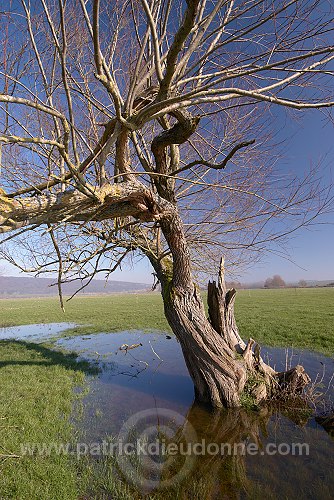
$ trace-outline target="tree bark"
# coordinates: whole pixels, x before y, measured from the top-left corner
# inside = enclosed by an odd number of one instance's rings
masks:
[[[141,183],[131,182],[117,184],[106,184],[101,187],[86,185],[86,194],[76,189],[68,189],[64,192],[51,193],[31,196],[33,197],[24,196],[17,198],[12,198],[0,192],[0,233],[5,233],[23,227],[42,224],[50,224],[62,222],[74,222],[97,221],[122,217],[131,216],[143,221],[153,221],[158,220],[164,210],[168,210],[168,205],[148,190]]]
[[[245,368],[219,334],[214,329],[206,317],[200,293],[196,288],[191,292],[182,292],[171,287],[170,290],[164,291],[165,315],[181,346],[187,367],[194,383],[196,399],[201,402],[216,407],[233,407],[240,406],[240,394],[243,389],[247,376]]]
[[[298,365],[293,369],[283,373],[278,373],[261,359],[259,345],[251,338],[246,345],[239,334],[234,315],[235,290],[226,290],[224,275],[224,263],[222,259],[219,274],[218,285],[214,282],[208,285],[209,318],[207,318],[199,289],[194,285],[191,277],[189,256],[183,234],[181,221],[176,216],[167,222],[162,220],[162,227],[173,256],[173,271],[171,279],[167,279],[165,274],[162,283],[162,293],[166,318],[180,343],[186,363],[194,384],[196,400],[214,407],[239,407],[247,400],[252,401],[254,405],[258,405],[269,399],[283,397],[300,396],[305,386],[309,383],[310,379],[302,367]]]
[[[190,253],[183,226],[182,221],[174,204],[146,188],[139,182],[133,180],[116,184],[106,184],[100,188],[86,185],[88,192],[83,193],[77,190],[24,197],[12,198],[4,192],[0,192],[0,234],[22,227],[60,222],[98,221],[123,216],[131,216],[140,221],[151,221],[158,222],[166,241],[171,255],[160,258],[154,255],[148,246],[147,253],[155,269],[162,286],[162,293],[166,317],[180,343],[189,372],[193,380],[197,400],[215,407],[237,407],[241,405],[245,396],[252,399],[258,404],[269,398],[301,393],[310,379],[300,365],[288,372],[278,373],[262,361],[258,344],[251,338],[246,344],[239,335],[234,315],[235,290],[226,290],[224,278],[224,265],[221,261],[218,283],[209,283],[208,292],[209,318],[207,318],[200,292],[192,278]]]

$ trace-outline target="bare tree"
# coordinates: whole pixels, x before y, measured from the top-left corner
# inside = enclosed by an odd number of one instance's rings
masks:
[[[20,0],[1,13],[3,61],[0,76],[1,177],[0,210],[3,256],[18,267],[42,273],[58,269],[60,297],[62,281],[93,277],[99,272],[111,273],[133,254],[148,257],[161,288],[166,317],[181,345],[199,400],[215,406],[238,406],[249,379],[263,380],[251,390],[258,402],[285,389],[300,390],[309,379],[300,366],[285,374],[277,373],[261,360],[259,347],[251,338],[246,345],[239,335],[232,312],[236,292],[225,288],[223,259],[220,266],[219,282],[209,284],[209,320],[193,275],[211,272],[222,254],[227,255],[229,266],[244,264],[249,258],[254,262],[261,251],[328,209],[331,197],[314,172],[299,180],[275,176],[272,148],[275,137],[271,137],[272,110],[279,107],[295,112],[312,108],[327,110],[334,104],[330,84],[333,76],[332,9],[328,2],[300,0],[281,1],[188,0],[184,2],[169,0],[90,1],[78,0]]]
[[[287,285],[281,276],[276,274],[271,278],[267,278],[264,284],[264,288],[283,288]]]

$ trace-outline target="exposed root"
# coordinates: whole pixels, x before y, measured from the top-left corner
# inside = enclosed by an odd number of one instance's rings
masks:
[[[285,372],[277,372],[269,365],[264,362],[260,354],[260,347],[254,339],[250,338],[246,344],[240,337],[234,316],[234,303],[236,294],[236,290],[226,290],[224,275],[224,261],[222,258],[219,272],[218,285],[215,281],[208,284],[208,295],[209,317],[211,323],[215,330],[221,335],[245,369],[247,373],[247,379],[240,393],[241,400],[245,400],[252,401],[254,405],[259,405],[269,400],[278,399],[292,399],[297,397],[303,399],[304,389],[310,383],[311,379],[306,373],[303,367],[299,365]]]

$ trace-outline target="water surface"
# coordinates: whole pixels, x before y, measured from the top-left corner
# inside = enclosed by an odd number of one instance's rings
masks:
[[[60,322],[62,323],[55,323],[35,324],[19,326],[7,327],[0,327],[0,340],[22,340],[35,341],[44,340],[48,338],[51,338],[70,328],[77,326],[73,323]]]
[[[90,392],[85,401],[84,417],[81,425],[85,442],[101,442],[111,436],[124,435],[124,429],[128,432],[128,421],[136,432],[143,433],[143,428],[156,429],[157,435],[161,430],[163,418],[169,431],[169,437],[181,439],[180,435],[186,435],[188,441],[202,442],[229,445],[255,443],[258,447],[257,453],[229,452],[228,456],[205,454],[197,457],[190,467],[186,460],[182,466],[177,461],[172,468],[158,467],[151,461],[138,479],[133,479],[134,471],[129,472],[129,462],[121,463],[122,470],[135,487],[145,493],[164,485],[166,494],[180,487],[184,498],[273,498],[328,499],[333,497],[334,485],[333,439],[316,421],[310,414],[297,408],[288,413],[271,408],[265,408],[259,412],[232,410],[212,413],[207,409],[194,404],[193,385],[186,368],[180,347],[175,337],[160,333],[122,332],[60,339],[57,345],[80,353],[80,357],[97,362],[101,370],[98,376],[89,379]],[[303,364],[319,391],[323,391],[327,406],[334,395],[333,379],[334,359],[319,354],[298,350],[291,351],[275,348],[263,348],[261,355],[280,371],[298,364]],[[307,445],[300,454],[292,446]],[[135,348],[126,350],[125,345],[139,345]],[[176,475],[180,469],[185,477]],[[173,480],[167,482],[168,474]]]

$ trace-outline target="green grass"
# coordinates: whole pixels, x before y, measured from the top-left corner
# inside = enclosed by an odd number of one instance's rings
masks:
[[[76,469],[68,456],[55,454],[50,457],[37,455],[27,456],[21,446],[36,443],[48,444],[61,442],[70,442],[75,438],[70,420],[74,402],[80,395],[75,395],[74,388],[84,383],[85,372],[89,369],[87,363],[77,363],[75,354],[56,352],[40,345],[26,342],[10,341],[0,341],[0,493],[1,499],[76,499],[78,495],[78,483]]]
[[[240,333],[245,340],[251,337],[255,339],[261,344],[270,346],[291,347],[301,348],[319,352],[331,356],[334,352],[334,288],[320,288],[317,289],[244,290],[237,294],[236,309],[236,317]]]
[[[238,293],[236,303],[236,316],[240,332],[244,339],[251,337],[263,344],[282,347],[289,346],[305,348],[331,355],[334,351],[334,289],[328,288],[313,289],[251,290],[243,290]],[[37,323],[60,322],[64,321],[78,323],[78,327],[71,330],[71,334],[118,331],[127,329],[162,330],[170,330],[164,317],[161,296],[155,292],[147,294],[130,294],[94,297],[78,297],[66,304],[66,312],[62,313],[56,298],[0,300],[0,326],[8,326]]]
[[[97,468],[85,461],[78,463],[70,456],[53,454],[49,457],[41,456],[22,456],[21,443],[36,443],[69,442],[75,439],[70,418],[73,406],[79,397],[73,389],[79,386],[84,387],[85,374],[89,369],[88,364],[77,364],[73,354],[52,351],[47,345],[13,341],[0,341],[0,499],[51,499],[105,498],[124,499],[139,498],[130,488],[119,481],[111,469],[102,463]],[[241,334],[245,339],[252,337],[266,345],[302,347],[332,355],[334,350],[334,332],[333,289],[291,289],[287,290],[262,290],[240,291],[237,296],[236,315]],[[38,323],[61,322],[74,322],[80,326],[72,330],[72,334],[114,331],[130,329],[167,330],[168,326],[164,317],[160,295],[151,293],[77,298],[67,304],[66,312],[62,314],[57,299],[28,299],[0,300],[0,326],[8,326]],[[3,457],[12,454],[18,457]]]
[[[71,333],[109,332],[130,329],[148,329],[165,330],[169,328],[164,317],[161,296],[155,292],[148,294],[125,294],[105,296],[77,297],[65,304],[65,314],[61,310],[57,298],[19,299],[6,299],[0,300],[0,326],[9,326],[38,323],[67,322],[73,322],[83,326],[72,330]]]

